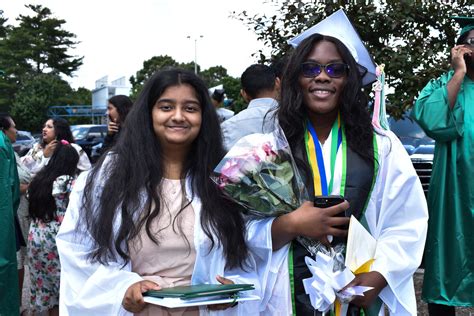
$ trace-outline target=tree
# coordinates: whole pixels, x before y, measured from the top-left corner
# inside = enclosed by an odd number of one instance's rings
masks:
[[[172,67],[178,67],[194,71],[194,63],[179,63],[171,57],[167,55],[162,55],[158,56],[155,56],[143,62],[143,68],[136,72],[136,76],[130,76],[130,82],[132,85],[132,89],[131,98],[133,99],[137,97],[142,88],[145,83],[156,71],[161,70]]]
[[[71,94],[71,96],[68,101],[68,104],[77,105],[88,105],[92,104],[92,92],[88,89],[83,87],[79,87],[77,90],[73,90]]]
[[[5,46],[7,35],[11,27],[6,24],[8,19],[3,17],[3,12],[4,11],[0,10],[0,112],[7,112],[9,109],[14,97],[14,92],[16,88],[16,83],[9,74],[10,64],[11,64],[10,60],[12,55]]]
[[[26,16],[20,15],[17,19],[20,23],[19,27],[13,28],[10,34],[10,41],[17,43],[22,43],[22,48],[20,52],[23,58],[32,66],[32,70],[37,73],[44,73],[51,72],[71,76],[82,64],[83,57],[79,57],[75,58],[67,53],[69,49],[74,47],[77,43],[73,41],[75,35],[61,28],[66,21],[52,17],[52,13],[49,8],[38,5],[25,5],[37,15],[32,16]]]
[[[17,93],[11,109],[11,113],[20,129],[34,131],[40,130],[42,125],[47,120],[47,110],[50,105],[63,105],[68,104],[71,96],[72,90],[69,85],[65,80],[61,79],[59,75],[55,74],[33,74],[24,79],[22,84]]]
[[[194,62],[186,63],[180,63],[176,61],[171,57],[166,55],[162,55],[158,56],[155,56],[143,62],[143,68],[136,72],[136,75],[129,78],[132,85],[132,93],[131,98],[133,99],[137,97],[145,82],[157,71],[172,67],[176,67],[186,69],[190,71],[194,71]],[[238,78],[234,78],[228,75],[227,69],[221,66],[214,66],[200,72],[199,75],[204,81],[209,88],[218,85],[223,84],[227,97],[235,100],[234,108],[237,112],[244,108],[245,104],[240,95],[240,81]],[[200,68],[198,64],[198,71]]]
[[[241,87],[241,83],[239,78],[236,78],[229,76],[222,78],[222,83],[227,97],[234,100],[233,104],[232,109],[236,114],[241,111],[247,107],[247,104],[240,94]]]
[[[258,14],[252,15],[245,11],[233,16],[244,22],[271,51],[268,57],[261,49],[258,53],[262,62],[283,56],[291,50],[287,41],[323,19],[338,9],[343,8],[367,46],[376,63],[385,64],[386,80],[389,86],[394,89],[394,93],[387,95],[389,110],[394,116],[399,116],[412,105],[418,93],[430,79],[437,77],[449,68],[448,56],[457,36],[456,30],[458,26],[448,17],[458,15],[463,15],[474,10],[473,0],[460,0],[453,2],[436,1],[380,0],[377,6],[371,1],[319,1],[285,0],[281,1],[272,1],[278,9],[274,15]]]
[[[49,73],[70,76],[82,65],[82,57],[74,57],[68,54],[68,50],[73,48],[77,43],[73,41],[75,35],[61,28],[66,21],[52,17],[49,9],[40,5],[27,5],[35,14],[31,16],[20,15],[17,19],[20,23],[17,27],[6,25],[6,20],[3,16],[3,11],[0,12],[0,69],[4,72],[0,77],[0,108],[8,110],[15,97],[16,93],[24,80],[30,80],[34,74]]]
[[[199,73],[200,77],[204,80],[208,87],[213,87],[222,83],[223,78],[229,77],[228,76],[227,69],[222,66],[213,66]]]

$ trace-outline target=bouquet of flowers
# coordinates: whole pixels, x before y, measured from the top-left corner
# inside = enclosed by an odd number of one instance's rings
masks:
[[[290,147],[282,130],[278,128],[272,132],[265,134],[252,134],[244,137],[235,144],[214,170],[213,180],[224,192],[227,196],[247,209],[249,213],[257,217],[267,217],[278,216],[295,210],[306,200],[310,200],[308,193],[294,161]],[[325,247],[320,242],[306,237],[298,237],[297,240],[314,256]]]
[[[282,131],[278,129],[271,133],[265,134],[251,134],[239,140],[231,149],[215,169],[212,179],[231,199],[245,207],[249,213],[259,217],[277,216],[294,210],[299,207],[304,200],[308,198],[306,189],[296,167],[287,141]]]
[[[302,178],[297,169],[288,143],[281,129],[277,129],[273,132],[266,134],[252,134],[244,137],[235,144],[214,170],[212,179],[223,191],[230,198],[244,207],[251,215],[259,217],[267,217],[278,216],[295,210],[306,200],[310,200]],[[344,258],[345,245],[340,244],[328,249],[318,241],[305,237],[298,237],[297,241],[305,247],[317,261],[307,257],[306,262],[308,267],[312,274],[310,278],[303,280],[304,286],[314,308],[324,312],[329,311],[337,296],[342,302],[347,302],[355,295],[361,295],[365,289],[352,288],[339,292],[342,288],[352,280],[355,276],[345,267]]]

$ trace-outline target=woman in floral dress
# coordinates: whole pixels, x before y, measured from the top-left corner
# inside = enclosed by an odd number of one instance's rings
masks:
[[[69,201],[69,194],[77,172],[77,165],[79,158],[77,151],[66,141],[62,140],[58,144],[49,162],[33,179],[28,189],[29,207],[29,215],[32,219],[28,236],[28,263],[30,274],[30,308],[37,313],[46,311],[51,315],[58,315],[60,272],[60,263],[55,238],[60,226]]]

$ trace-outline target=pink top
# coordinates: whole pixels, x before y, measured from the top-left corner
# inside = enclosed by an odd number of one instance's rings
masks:
[[[194,266],[196,254],[194,243],[194,225],[195,215],[191,204],[187,205],[180,213],[182,206],[188,204],[180,180],[163,179],[161,187],[162,191],[162,198],[159,216],[152,223],[151,230],[158,239],[159,245],[155,244],[148,236],[144,226],[137,238],[129,244],[132,267],[132,271],[137,273],[145,279],[155,282],[163,288],[190,284]],[[176,309],[170,309],[151,304],[146,307],[139,315],[161,316],[170,315],[174,316],[185,315],[199,315],[198,308]]]

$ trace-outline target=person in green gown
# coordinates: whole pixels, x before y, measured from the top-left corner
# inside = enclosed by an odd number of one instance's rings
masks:
[[[451,62],[452,70],[435,80],[430,81],[421,92],[413,108],[412,116],[431,138],[436,140],[433,169],[428,197],[429,215],[428,237],[425,252],[425,271],[422,298],[428,302],[430,315],[455,315],[455,306],[474,307],[474,235],[472,231],[474,227],[474,56],[474,18],[455,17],[462,27],[461,34],[451,52]]]
[[[20,306],[20,298],[16,256],[17,247],[17,243],[15,223],[16,212],[19,202],[20,195],[19,188],[19,180],[14,152],[10,141],[2,124],[0,135],[0,242],[0,315],[18,315]],[[0,115],[1,120],[12,119],[7,115]]]

